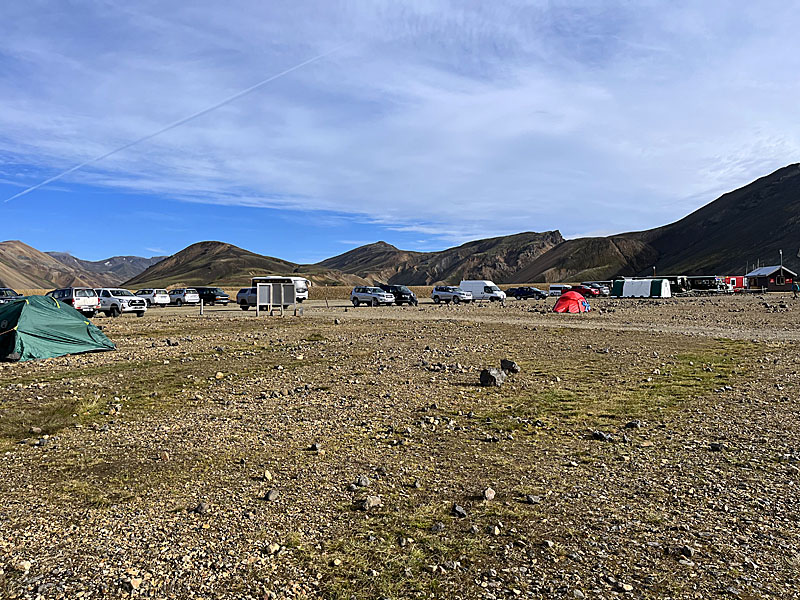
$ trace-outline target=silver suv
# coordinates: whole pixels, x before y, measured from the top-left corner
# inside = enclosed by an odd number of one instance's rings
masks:
[[[135,292],[135,295],[144,299],[148,307],[163,307],[170,304],[170,297],[165,289],[141,289]]]
[[[200,304],[200,297],[196,290],[192,288],[178,288],[169,291],[170,303],[179,307],[185,304]]]
[[[447,303],[453,302],[455,304],[463,302],[468,303],[473,301],[472,293],[455,286],[435,286],[432,292],[431,296],[434,302],[438,304],[442,302]]]
[[[395,302],[395,298],[393,294],[384,291],[378,287],[356,286],[352,291],[350,297],[353,306],[357,307],[361,304],[365,304],[373,306],[378,306],[382,304],[386,305],[390,305]]]

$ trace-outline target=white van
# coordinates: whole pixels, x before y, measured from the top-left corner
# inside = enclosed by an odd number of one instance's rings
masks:
[[[559,284],[554,284],[549,286],[549,290],[548,295],[551,296],[560,296],[565,292],[571,289],[572,287],[571,285]]]
[[[251,285],[254,289],[258,283],[271,284],[282,283],[292,283],[295,287],[295,298],[298,303],[302,303],[303,301],[308,299],[308,288],[311,284],[309,280],[303,277],[287,276],[262,276],[258,277],[253,277],[251,281]]]
[[[471,292],[473,301],[487,300],[492,301],[504,301],[507,295],[493,282],[489,280],[462,280],[459,287],[466,292]]]

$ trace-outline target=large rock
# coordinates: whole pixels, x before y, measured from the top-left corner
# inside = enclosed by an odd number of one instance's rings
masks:
[[[480,384],[487,387],[490,386],[500,387],[504,382],[506,378],[506,374],[501,370],[492,367],[487,369],[482,370],[480,374]]]

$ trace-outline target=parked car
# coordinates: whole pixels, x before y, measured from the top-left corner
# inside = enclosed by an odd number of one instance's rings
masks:
[[[473,301],[472,293],[455,286],[435,286],[432,292],[431,297],[436,304],[443,302],[448,303],[452,302],[456,304],[463,302],[468,303]]]
[[[79,287],[72,287],[68,288],[62,288],[50,291],[46,295],[71,306],[89,318],[93,317],[100,308],[100,301],[95,290],[91,288]]]
[[[572,289],[572,286],[564,284],[553,284],[549,286],[548,296],[559,296],[563,294],[563,293]]]
[[[196,287],[195,290],[204,304],[211,305],[218,304],[227,305],[231,299],[220,287]]]
[[[351,291],[350,300],[356,308],[361,304],[366,304],[374,306],[378,306],[382,304],[386,305],[390,305],[394,303],[395,299],[394,295],[386,292],[378,287],[357,286]]]
[[[582,285],[574,286],[568,291],[573,291],[579,293],[585,297],[590,296],[600,296],[601,294],[600,290],[596,288]]]
[[[200,298],[197,292],[194,288],[176,288],[178,289],[169,290],[170,303],[179,307],[185,304],[200,304]]]
[[[170,304],[170,297],[165,289],[141,289],[135,292],[135,295],[144,299],[148,307],[163,307]]]
[[[0,288],[0,304],[8,303],[23,299],[23,296],[19,294],[11,288]]]
[[[380,284],[379,287],[384,291],[393,295],[395,299],[395,303],[399,306],[405,303],[409,305],[418,305],[418,300],[415,294],[407,286],[401,285],[396,285]]]
[[[520,287],[508,288],[506,291],[507,296],[513,297],[519,300],[532,298],[535,299],[543,299],[547,298],[548,294],[538,288],[529,286],[524,286]]]
[[[462,290],[471,292],[473,300],[488,300],[493,302],[498,301],[503,302],[506,298],[506,294],[495,284],[491,281],[487,280],[462,280],[459,286]]]
[[[581,285],[597,289],[600,293],[600,295],[606,296],[610,295],[610,287],[604,284],[597,282],[582,282]]]
[[[114,288],[101,288],[99,291],[100,311],[105,313],[106,316],[117,317],[124,313],[134,313],[139,317],[143,317],[147,309],[147,305],[145,299],[138,297],[126,289]]]

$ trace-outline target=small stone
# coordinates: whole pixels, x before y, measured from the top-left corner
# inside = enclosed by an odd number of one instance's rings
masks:
[[[336,325],[340,325],[341,323],[340,319],[336,318],[335,320],[334,318],[334,324]]]
[[[453,515],[459,518],[465,518],[467,517],[467,513],[465,509],[461,506],[456,503],[454,503],[452,507],[452,511]]]
[[[225,375],[224,374],[223,372],[219,371],[215,374],[215,378],[218,380],[223,379]]]
[[[541,496],[528,494],[525,498],[526,503],[531,504],[537,504],[541,503],[542,499]]]
[[[421,489],[422,485],[420,480],[419,479],[415,479],[411,486],[412,488],[417,489]]]
[[[626,423],[625,428],[630,429],[637,429],[642,427],[642,423],[640,420],[636,419]]]
[[[166,462],[170,460],[170,456],[168,452],[166,451],[161,451],[159,455],[159,457],[162,462]]]
[[[273,477],[270,471],[269,470],[265,470],[262,478],[263,478],[264,481],[272,481],[273,479]]]
[[[14,564],[14,569],[18,571],[27,573],[31,569],[32,565],[31,561],[26,560],[22,560]]]
[[[489,532],[491,535],[498,536],[501,534],[501,530],[499,526],[498,525],[494,525],[489,528]]]
[[[210,510],[209,505],[205,502],[201,502],[191,510],[196,514],[203,515],[208,514],[209,510]]]
[[[723,451],[725,448],[724,444],[720,442],[711,442],[709,446],[710,450],[713,451]]]
[[[485,387],[493,386],[494,387],[500,387],[504,382],[506,378],[506,374],[501,370],[492,367],[481,371],[480,376],[480,384]]]
[[[359,509],[366,512],[372,509],[381,507],[382,503],[381,498],[377,496],[368,496],[359,503]]]
[[[141,578],[131,578],[129,582],[130,586],[133,590],[137,590],[140,588],[143,581]]]
[[[483,492],[483,496],[486,501],[490,501],[494,499],[496,495],[496,494],[495,490],[490,487],[487,487]]]
[[[341,565],[342,563],[341,559],[337,558],[336,558],[331,561],[331,566],[337,567]]]
[[[312,443],[309,449],[312,451],[317,452],[319,452],[322,448],[321,449],[321,444],[317,443]]]
[[[445,528],[444,523],[440,522],[437,521],[432,524],[430,528],[431,532],[440,532],[444,530]]]
[[[356,479],[354,483],[356,486],[361,487],[368,487],[370,486],[370,482],[369,478],[363,475],[359,475]]]
[[[579,589],[575,589],[572,594],[573,598],[580,600],[580,599],[584,599],[585,597],[584,593],[580,590]]]
[[[279,496],[279,492],[277,489],[273,488],[269,490],[265,496],[265,500],[272,502],[277,500]]]
[[[279,544],[273,542],[268,545],[267,549],[269,554],[275,554],[279,552],[281,547]]]
[[[34,427],[36,426],[29,428],[29,433],[31,434],[38,435],[42,433],[42,429],[39,427]]]
[[[688,558],[692,558],[695,554],[695,549],[690,546],[686,545],[684,545],[681,549],[681,554],[686,557]]]
[[[543,540],[541,544],[544,548],[550,549],[554,547],[554,542],[550,540]]]
[[[509,359],[502,359],[500,365],[502,370],[506,373],[510,373],[515,374],[520,373],[521,369],[517,363]]]
[[[600,441],[609,442],[613,441],[613,435],[603,432],[599,430],[592,431],[592,439]]]

